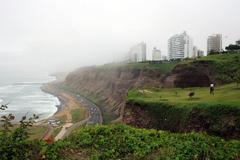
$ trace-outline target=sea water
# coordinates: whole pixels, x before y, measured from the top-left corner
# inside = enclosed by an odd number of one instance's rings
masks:
[[[55,78],[50,76],[47,74],[38,74],[37,76],[32,74],[12,73],[0,73],[0,104],[7,104],[8,108],[2,112],[0,109],[0,116],[5,115],[11,113],[15,115],[15,122],[20,120],[24,116],[30,117],[34,114],[38,115],[40,120],[45,119],[53,115],[57,110],[57,106],[61,104],[58,98],[50,94],[46,93],[41,90],[41,86],[45,83],[55,80]]]

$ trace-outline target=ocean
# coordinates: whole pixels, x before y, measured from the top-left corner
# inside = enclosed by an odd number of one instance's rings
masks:
[[[0,116],[5,115],[11,113],[15,115],[15,122],[19,121],[25,114],[28,118],[34,114],[39,116],[38,120],[42,120],[47,118],[53,115],[57,110],[57,106],[61,104],[58,98],[50,94],[43,92],[40,87],[45,83],[51,82],[51,81],[55,80],[55,77],[50,76],[46,73],[34,75],[33,73],[21,73],[1,72],[0,70],[0,104],[8,104],[8,109],[3,111],[0,110]]]

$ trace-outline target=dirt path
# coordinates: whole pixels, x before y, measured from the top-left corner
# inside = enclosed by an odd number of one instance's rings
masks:
[[[56,141],[62,139],[66,133],[69,127],[70,127],[74,124],[72,123],[68,123],[64,124],[61,130],[57,135],[54,140]]]

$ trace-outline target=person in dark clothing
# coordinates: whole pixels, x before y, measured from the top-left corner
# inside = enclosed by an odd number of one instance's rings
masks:
[[[215,87],[214,83],[211,83],[210,86],[210,94],[213,94],[214,96],[214,87]]]

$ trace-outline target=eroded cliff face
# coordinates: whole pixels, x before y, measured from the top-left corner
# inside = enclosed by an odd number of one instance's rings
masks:
[[[211,63],[212,62],[203,62],[199,61],[196,63],[181,63],[176,66],[170,73],[163,74],[159,69],[154,69],[147,67],[139,68],[135,67],[112,67],[108,66],[92,67],[81,68],[71,73],[66,77],[65,84],[70,88],[76,92],[80,93],[95,100],[99,104],[101,104],[103,112],[111,116],[110,121],[117,118],[121,121],[124,113],[124,109],[126,96],[128,90],[136,88],[148,88],[155,87],[159,88],[162,87],[166,88],[173,87],[198,87],[209,86],[210,82],[215,82],[215,69]]]
[[[100,103],[101,101],[108,106],[104,106],[108,111],[113,113],[121,119],[122,117],[125,104],[125,98],[127,93],[129,89],[147,87],[159,87],[163,85],[162,81],[165,75],[158,70],[145,69],[145,68],[141,69],[131,68],[120,68],[122,67],[117,68],[91,67],[82,68],[75,71],[69,74],[66,78],[65,84],[80,93],[84,93],[87,96],[96,97]]]
[[[240,110],[230,106],[219,105],[215,106],[213,105],[209,111],[203,107],[199,107],[195,106],[189,111],[184,111],[184,110],[171,105],[163,104],[154,105],[150,104],[141,104],[128,101],[126,104],[123,116],[123,123],[140,128],[152,129],[165,130],[173,132],[190,132],[194,131],[199,132],[206,132],[212,135],[223,137],[227,139],[240,139],[239,120]]]

